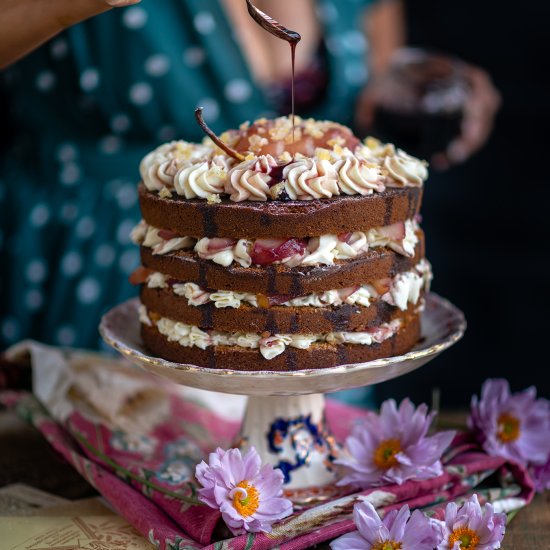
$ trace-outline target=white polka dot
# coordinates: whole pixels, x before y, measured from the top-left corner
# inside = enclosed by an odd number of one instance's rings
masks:
[[[81,176],[81,172],[79,166],[73,162],[68,163],[64,164],[60,171],[59,175],[59,179],[62,185],[67,186],[71,186],[77,183]]]
[[[31,289],[26,292],[25,298],[25,302],[27,309],[32,310],[37,310],[43,305],[44,299],[43,295],[41,291],[37,289]]]
[[[68,51],[68,46],[66,40],[59,38],[52,42],[50,49],[51,55],[56,59],[60,59],[66,56]]]
[[[129,117],[125,113],[121,113],[112,117],[110,123],[111,128],[113,132],[118,133],[122,133],[126,131],[130,128],[131,122]]]
[[[173,126],[169,125],[165,125],[161,127],[160,127],[157,133],[157,134],[159,141],[170,141],[174,139],[176,135],[176,130]]]
[[[211,98],[203,98],[197,103],[197,107],[203,107],[203,117],[206,122],[212,122],[218,119],[219,113],[219,104],[215,99]]]
[[[48,221],[50,217],[50,211],[48,207],[44,204],[40,203],[40,204],[35,205],[30,214],[30,221],[33,226],[37,227],[41,227],[45,225]]]
[[[90,304],[94,302],[98,299],[101,290],[99,284],[96,279],[91,277],[87,277],[82,279],[78,285],[76,291],[78,300],[84,304]]]
[[[96,227],[96,223],[90,216],[85,216],[80,219],[76,225],[75,232],[78,237],[84,239],[91,237],[95,231]]]
[[[9,341],[13,341],[17,339],[19,331],[19,324],[15,318],[7,318],[2,322],[1,329],[2,334],[5,339]]]
[[[192,68],[198,67],[200,65],[204,62],[206,55],[204,49],[196,46],[193,46],[186,49],[183,53],[183,62],[188,66]]]
[[[122,221],[119,225],[117,229],[117,240],[120,244],[125,245],[131,243],[130,234],[132,230],[135,225],[135,220],[127,219]]]
[[[334,36],[330,36],[325,40],[325,44],[328,50],[332,55],[339,56],[343,54],[342,44],[338,37]]]
[[[65,203],[61,208],[61,216],[63,220],[68,222],[72,221],[77,218],[78,212],[78,207],[73,203]]]
[[[98,146],[101,151],[106,154],[114,154],[119,151],[122,145],[122,140],[116,136],[110,135],[106,136],[100,140]]]
[[[35,259],[30,261],[27,265],[25,272],[26,277],[29,282],[37,284],[42,282],[45,278],[47,273],[47,269],[46,265],[44,261],[40,259]]]
[[[131,86],[129,93],[129,98],[135,105],[142,106],[146,104],[151,101],[153,94],[153,89],[148,83],[144,82],[138,82]]]
[[[65,163],[73,161],[76,159],[78,153],[77,149],[75,145],[71,143],[66,142],[59,145],[56,151],[57,158],[60,162]]]
[[[137,200],[137,192],[135,184],[124,184],[116,191],[115,196],[118,206],[122,209],[128,209],[132,207],[136,204]]]
[[[108,244],[101,244],[97,249],[94,256],[95,262],[98,266],[102,267],[106,267],[110,266],[113,262],[115,258],[115,251],[114,247]]]
[[[343,47],[351,52],[356,53],[361,53],[365,51],[366,47],[366,40],[364,34],[359,31],[349,31],[342,34],[340,38]]]
[[[46,92],[51,91],[54,87],[56,83],[56,78],[53,72],[45,70],[41,72],[37,75],[35,83],[39,91]]]
[[[73,345],[76,339],[76,334],[75,329],[68,325],[63,325],[56,331],[56,339],[57,343],[63,346],[69,346]]]
[[[252,93],[252,89],[250,85],[246,80],[242,79],[234,79],[227,83],[224,90],[225,96],[230,102],[241,103],[249,99]]]
[[[208,34],[215,30],[216,25],[215,21],[211,13],[204,11],[196,14],[193,20],[194,25],[197,31],[202,34]]]
[[[128,275],[132,273],[139,265],[140,261],[139,250],[132,248],[127,250],[120,256],[119,263],[119,267],[122,272]]]
[[[135,30],[141,28],[146,24],[148,17],[147,12],[141,7],[135,6],[124,10],[122,18],[123,25],[130,29]]]
[[[81,73],[80,78],[80,85],[83,91],[88,92],[92,91],[98,87],[100,80],[100,76],[99,71],[95,68],[91,67],[86,69]]]
[[[64,274],[65,275],[70,277],[75,275],[81,270],[82,266],[82,257],[78,252],[72,251],[65,254],[61,262],[61,269]]]
[[[316,11],[319,18],[322,22],[327,23],[334,22],[338,16],[338,12],[336,6],[330,3],[323,2],[316,5]]]
[[[367,70],[365,64],[361,62],[355,63],[350,63],[345,66],[344,71],[345,78],[350,84],[355,85],[360,85],[366,82],[367,78]]]
[[[149,57],[145,60],[144,69],[147,74],[152,77],[159,77],[165,75],[169,71],[170,67],[170,60],[166,55],[162,54],[156,54]]]

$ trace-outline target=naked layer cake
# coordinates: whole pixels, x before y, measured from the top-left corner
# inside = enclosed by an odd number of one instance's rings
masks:
[[[322,368],[402,354],[414,347],[420,336],[419,314],[432,276],[429,263],[424,259],[424,236],[418,224],[423,182],[428,177],[425,163],[392,146],[370,138],[361,143],[349,129],[333,122],[296,119],[294,131],[290,118],[261,119],[219,136],[234,153],[229,154],[207,138],[200,144],[177,141],[164,144],[145,157],[140,166],[139,198],[143,219],[131,234],[141,250],[142,266],[132,275],[132,282],[141,285],[140,321],[143,341],[152,353],[172,361],[214,368],[248,370],[289,370]]]

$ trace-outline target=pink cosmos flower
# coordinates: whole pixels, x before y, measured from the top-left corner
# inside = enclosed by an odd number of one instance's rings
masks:
[[[195,474],[197,479],[203,488],[199,490],[199,499],[212,508],[219,509],[226,524],[235,536],[246,532],[270,532],[272,524],[292,513],[292,502],[281,497],[284,478],[282,472],[269,464],[261,465],[261,459],[254,447],[251,447],[243,457],[239,449],[230,449],[226,451],[220,448],[210,454],[208,464],[203,461],[197,465]]]
[[[444,534],[442,542],[437,546],[437,550],[491,550],[499,548],[505,532],[506,518],[505,513],[494,513],[493,506],[487,502],[482,509],[475,494],[459,508],[455,503],[449,503],[446,508],[445,519],[441,524]]]
[[[330,543],[332,550],[432,550],[442,541],[442,534],[439,522],[430,519],[417,509],[411,515],[408,505],[404,505],[399,511],[395,510],[389,512],[382,521],[373,506],[368,502],[364,501],[355,505],[353,512],[354,522],[358,530],[342,536]]]
[[[410,400],[404,399],[398,409],[394,400],[387,400],[382,404],[380,415],[373,413],[369,415],[364,423],[355,427],[345,443],[352,459],[342,458],[335,462],[347,468],[347,474],[339,481],[340,485],[350,484],[364,488],[389,483],[401,484],[407,480],[414,479],[421,480],[436,477],[442,473],[441,455],[451,442],[455,432],[441,432],[428,437],[426,435],[435,413],[427,414],[428,408],[424,404],[415,409]]]
[[[471,415],[468,420],[469,427],[476,431],[484,449],[490,455],[500,456],[524,465],[529,463],[539,465],[546,463],[550,454],[550,402],[544,399],[536,399],[536,389],[531,387],[519,393],[511,394],[508,382],[503,379],[490,379],[483,384],[480,401],[476,396],[472,396]]]
[[[533,466],[530,471],[532,477],[535,483],[535,488],[538,492],[542,492],[546,490],[550,490],[550,456],[548,460],[545,464]]]

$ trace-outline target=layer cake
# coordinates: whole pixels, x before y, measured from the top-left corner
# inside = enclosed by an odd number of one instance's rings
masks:
[[[423,183],[428,176],[425,163],[392,146],[370,138],[361,143],[349,129],[333,122],[296,119],[294,129],[289,118],[261,119],[219,136],[230,152],[221,149],[207,137],[200,145],[177,140],[160,146],[144,158],[140,166],[139,200],[143,218],[131,236],[140,247],[142,264],[130,279],[141,286],[140,318],[143,342],[154,354],[172,361],[212,368],[248,370],[284,370],[313,369],[366,361],[404,353],[417,343],[420,331],[419,316],[431,278],[431,268],[424,256],[424,237],[418,222]]]

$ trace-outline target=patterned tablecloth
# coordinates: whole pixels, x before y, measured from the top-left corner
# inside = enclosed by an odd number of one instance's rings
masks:
[[[532,482],[524,470],[499,458],[487,456],[466,434],[459,434],[444,457],[444,474],[431,480],[379,487],[359,492],[344,489],[332,500],[312,507],[297,509],[294,515],[275,525],[271,534],[249,534],[233,537],[225,529],[218,512],[207,507],[190,505],[181,498],[195,495],[194,466],[217,446],[229,447],[237,434],[239,422],[228,419],[222,404],[216,411],[203,403],[183,397],[180,389],[119,361],[95,354],[51,348],[27,341],[9,351],[13,359],[29,355],[33,370],[34,393],[7,391],[0,393],[0,402],[12,407],[43,434],[52,446],[67,460],[140,532],[160,549],[229,548],[233,549],[306,548],[353,530],[350,514],[354,504],[361,499],[366,499],[383,512],[408,503],[411,508],[421,507],[434,515],[440,515],[446,501],[463,499],[475,491],[482,501],[491,501],[498,511],[510,512],[525,506],[533,497]],[[368,413],[330,400],[327,407],[327,419],[335,436],[342,441],[352,426]]]

